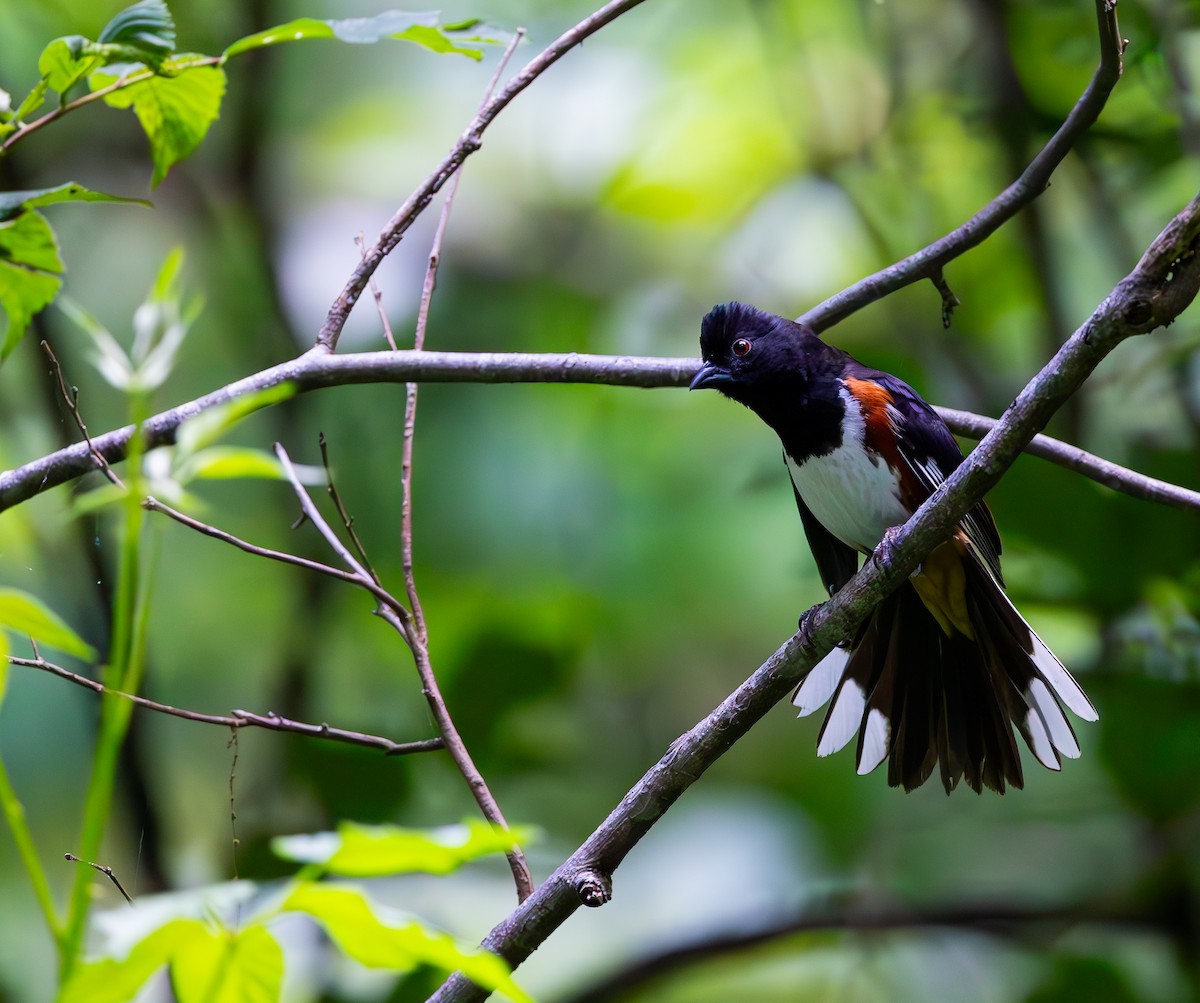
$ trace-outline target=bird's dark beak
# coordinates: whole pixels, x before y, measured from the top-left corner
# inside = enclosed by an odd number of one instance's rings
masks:
[[[689,386],[689,390],[709,388],[718,388],[722,385],[734,381],[731,373],[726,369],[711,363],[705,363],[696,374]]]

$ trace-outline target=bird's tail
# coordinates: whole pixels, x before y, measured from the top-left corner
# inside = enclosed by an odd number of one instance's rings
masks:
[[[851,648],[836,648],[805,677],[792,698],[802,717],[832,700],[818,739],[818,756],[836,753],[858,733],[857,770],[864,775],[889,758],[888,783],[910,791],[927,781],[936,764],[948,794],[962,780],[979,793],[984,785],[1002,794],[1008,786],[1023,787],[1023,773],[1013,729],[1014,725],[1038,760],[1049,769],[1060,770],[1062,757],[1075,758],[1081,751],[1062,705],[1086,721],[1098,716],[1080,687],[1019,614],[995,579],[970,553],[963,555],[966,606],[973,638],[954,629],[948,635],[909,581],[880,604],[864,624]]]

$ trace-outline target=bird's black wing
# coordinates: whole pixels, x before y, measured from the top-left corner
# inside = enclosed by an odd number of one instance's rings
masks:
[[[900,453],[926,491],[926,498],[962,463],[963,455],[956,441],[941,416],[907,384],[895,376],[872,370],[870,378],[882,385],[891,395],[893,407],[900,418],[896,428]],[[961,524],[974,550],[999,582],[1003,584],[1000,568],[1001,541],[990,510],[984,501],[979,501],[964,517]],[[914,500],[919,504],[923,498]]]
[[[794,495],[806,536],[824,585],[830,596],[839,591],[858,570],[859,556],[856,551],[831,534],[816,518],[805,504],[793,483]]]

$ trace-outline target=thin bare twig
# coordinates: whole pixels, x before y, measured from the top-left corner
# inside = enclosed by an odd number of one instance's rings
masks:
[[[1200,511],[1200,492],[1145,475],[1104,459],[1061,440],[1039,433],[1024,448],[1024,452],[1048,460],[1115,490],[1143,500],[1152,501],[1186,510]],[[982,439],[996,424],[996,419],[964,411],[939,406],[935,408],[955,433],[974,439]]]
[[[322,431],[318,435],[318,442],[326,477],[326,491],[334,505],[359,560],[371,579],[382,588],[382,584],[367,555],[365,549],[354,527],[354,520],[346,508],[336,487],[329,461],[327,439]]]
[[[68,388],[60,363],[48,342],[43,340],[39,343],[49,361],[62,399],[70,411],[77,427],[98,467],[112,484],[124,489],[124,484],[92,442],[89,432],[78,405],[78,388],[73,386]]]
[[[330,546],[355,572],[343,579],[365,588],[378,598],[381,592],[388,597],[377,606],[376,613],[399,633],[412,652],[425,697],[446,749],[465,780],[484,817],[494,825],[506,829],[510,828],[489,789],[474,763],[450,715],[431,666],[427,646],[415,632],[410,612],[397,600],[374,583],[366,570],[341,542],[316,507],[301,481],[285,449],[277,442],[275,452],[306,516]],[[522,855],[517,851],[509,856],[520,899],[524,899],[532,890],[532,878]]]
[[[493,98],[477,114],[450,152],[388,222],[376,242],[368,251],[329,310],[316,339],[315,348],[328,352],[333,352],[351,310],[367,285],[368,278],[400,241],[416,219],[469,156],[481,147],[483,133],[495,118],[529,85],[574,47],[623,14],[640,4],[644,0],[612,0],[564,33],[532,60]]]
[[[4,152],[31,134],[69,113],[103,98],[116,91],[151,78],[156,75],[153,70],[145,70],[121,76],[111,84],[88,93],[64,105],[60,106],[32,121],[21,125],[7,139],[0,143],[0,152]],[[221,56],[213,57],[197,57],[189,62],[179,70],[216,66],[221,63]]]
[[[495,825],[507,829],[508,822],[461,739],[438,687],[428,650],[428,631],[414,571],[413,497],[412,488],[415,424],[420,384],[410,381],[406,386],[406,402],[402,441],[401,468],[401,554],[402,574],[414,629],[410,645],[425,694],[453,758],[485,816]],[[414,351],[424,351],[429,313],[434,292],[445,234],[462,174],[461,165],[450,178],[432,242],[419,306],[414,338]],[[518,901],[524,901],[534,890],[533,878],[523,852],[517,845],[505,853],[515,882]],[[498,63],[481,101],[480,114],[484,111],[509,60],[526,32],[521,27],[514,35]]]
[[[357,585],[367,590],[383,605],[395,604],[398,615],[404,616],[408,612],[393,596],[370,578],[369,574],[347,571],[309,559],[252,544],[217,528],[188,516],[151,496],[143,500],[142,504],[148,511],[160,513],[202,534],[229,544],[247,553],[310,570],[347,583]]]
[[[368,284],[374,299],[378,315],[380,319],[385,339],[391,350],[395,351],[398,347],[396,343],[386,311],[383,305],[382,294],[372,272]],[[355,238],[355,242],[360,251],[360,256],[365,260],[366,254],[365,236],[360,232]]]
[[[83,863],[106,875],[122,895],[129,905],[133,905],[133,900],[122,885],[111,866],[98,864],[94,862],[85,860],[69,852],[64,853],[64,859],[69,862]]]
[[[799,318],[820,333],[860,309],[909,284],[939,276],[946,264],[979,244],[1045,190],[1053,173],[1081,136],[1094,124],[1122,73],[1122,58],[1125,46],[1117,21],[1115,0],[1095,0],[1100,46],[1100,62],[1088,86],[1059,129],[1016,180],[964,224],[910,256],[859,281],[809,310]]]
[[[325,723],[314,724],[287,719],[271,712],[264,715],[242,710],[234,710],[228,715],[207,714],[165,704],[136,695],[110,689],[98,681],[71,671],[41,658],[26,658],[11,656],[7,659],[10,664],[41,670],[102,695],[106,693],[129,701],[141,708],[190,721],[229,728],[256,727],[380,750],[389,755],[401,755],[443,749],[442,739],[438,738],[400,743],[384,737],[333,727]]]

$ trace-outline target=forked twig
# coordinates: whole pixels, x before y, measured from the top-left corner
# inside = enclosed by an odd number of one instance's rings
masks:
[[[375,612],[397,631],[411,650],[426,699],[446,749],[465,780],[484,817],[492,824],[504,829],[510,828],[487,784],[472,759],[450,714],[433,670],[423,632],[418,633],[411,612],[374,582],[365,568],[344,546],[316,507],[299,477],[284,447],[277,442],[275,452],[307,518],[331,547],[352,570],[354,574],[338,577],[364,588],[377,598],[387,595]],[[507,855],[517,886],[518,898],[523,901],[533,890],[532,877],[522,852],[515,847]]]

